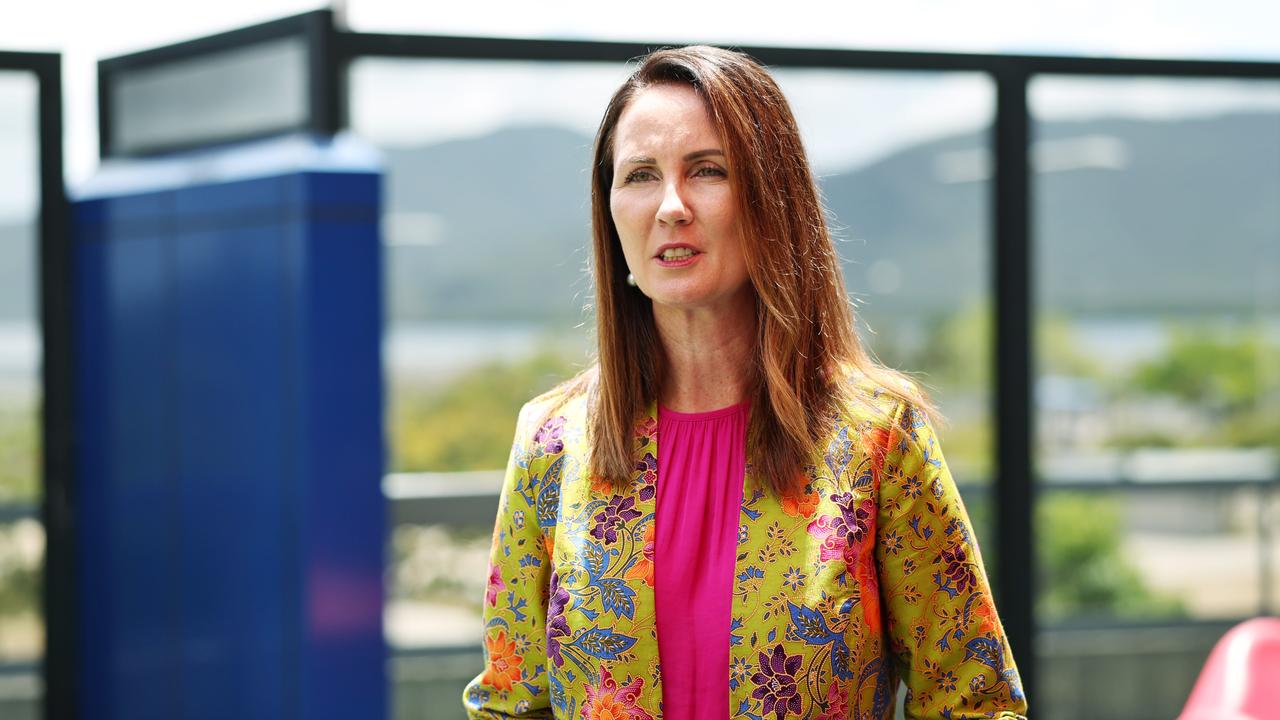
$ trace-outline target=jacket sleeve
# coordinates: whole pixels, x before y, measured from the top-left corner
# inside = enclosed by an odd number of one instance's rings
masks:
[[[921,410],[902,402],[889,429],[880,482],[877,555],[883,601],[887,609],[887,639],[906,687],[905,713],[908,718],[1024,718],[1027,707],[1017,670],[995,607],[968,516],[942,454],[932,423]]]
[[[546,625],[550,571],[549,538],[540,528],[537,506],[537,478],[529,468],[537,453],[529,423],[538,420],[529,404],[521,412],[500,496],[488,565],[488,581],[483,608],[483,671],[467,685],[462,698],[468,718],[551,718],[546,653]]]

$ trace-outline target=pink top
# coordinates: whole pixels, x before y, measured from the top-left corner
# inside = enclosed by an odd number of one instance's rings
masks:
[[[703,413],[678,413],[659,407],[659,440],[654,562],[656,622],[661,670],[663,719],[668,720],[703,720],[729,717],[729,654],[732,594],[740,512],[745,474],[746,436],[749,402]]]

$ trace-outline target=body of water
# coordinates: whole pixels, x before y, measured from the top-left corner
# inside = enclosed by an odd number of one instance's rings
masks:
[[[395,376],[448,375],[488,362],[522,360],[538,352],[551,349],[570,357],[587,357],[591,333],[587,328],[523,324],[453,323],[392,323],[383,337],[384,366]],[[1168,346],[1170,325],[1166,319],[1145,317],[1082,318],[1071,323],[1073,335],[1084,353],[1111,367],[1127,365],[1161,355]],[[30,323],[0,321],[0,383],[38,383],[41,347],[39,328]],[[1280,317],[1267,321],[1267,336],[1280,344]],[[1244,329],[1249,324],[1237,320],[1204,322],[1225,329]]]
[[[384,366],[393,377],[440,380],[486,363],[520,361],[547,349],[571,358],[586,357],[588,332],[585,328],[568,328],[531,324],[405,323],[392,325],[385,334],[383,348]]]

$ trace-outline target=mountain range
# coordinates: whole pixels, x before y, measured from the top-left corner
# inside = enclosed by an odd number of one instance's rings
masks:
[[[1108,119],[1033,124],[1033,214],[1036,303],[1070,314],[1201,312],[1235,312],[1280,305],[1280,119],[1274,114],[1244,113],[1174,120]],[[522,126],[430,145],[383,148],[386,160],[384,231],[388,306],[392,320],[525,321],[579,321],[591,290],[588,277],[590,137],[555,126]],[[989,298],[991,280],[990,137],[970,131],[919,143],[870,164],[824,175],[819,181],[851,291],[862,299],[864,316],[939,314]],[[35,293],[33,231],[28,225],[0,226],[0,319],[33,318]]]
[[[1280,305],[1280,120],[1273,114],[1245,114],[1162,122],[1124,119],[1042,123],[1035,125],[1033,191],[1034,264],[1038,303],[1068,313],[1232,312],[1250,309],[1261,298]],[[440,318],[576,318],[589,289],[584,273],[589,237],[589,184],[590,138],[558,128],[520,126],[482,137],[411,148],[388,148],[388,264],[396,316]],[[888,315],[945,312],[989,297],[991,280],[990,142],[986,133],[965,133],[921,143],[867,165],[819,179],[850,290],[863,299],[863,314]],[[424,223],[397,223],[396,217],[431,219]]]

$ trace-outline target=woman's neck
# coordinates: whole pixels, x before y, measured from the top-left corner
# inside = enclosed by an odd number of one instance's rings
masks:
[[[747,296],[726,309],[699,308],[683,309],[654,304],[655,325],[666,356],[660,401],[663,406],[678,412],[701,412],[734,405],[747,399],[751,382],[756,326],[754,298]]]

